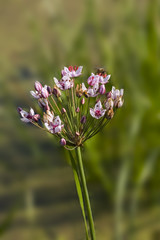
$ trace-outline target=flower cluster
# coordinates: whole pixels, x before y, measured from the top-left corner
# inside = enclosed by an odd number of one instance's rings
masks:
[[[92,73],[85,82],[78,82],[76,78],[82,75],[83,66],[76,67],[70,66],[64,68],[61,72],[61,79],[54,78],[54,83],[52,87],[45,85],[44,88],[40,82],[36,81],[34,86],[35,90],[30,92],[33,97],[37,100],[40,107],[43,111],[43,116],[36,114],[32,108],[31,108],[29,113],[19,107],[18,111],[23,122],[29,122],[54,135],[60,139],[60,144],[68,149],[82,145],[86,140],[92,137],[96,134],[112,119],[117,108],[122,107],[124,101],[123,99],[124,89],[119,90],[112,87],[111,91],[106,92],[106,86],[111,76],[103,69],[98,69],[96,73]]]

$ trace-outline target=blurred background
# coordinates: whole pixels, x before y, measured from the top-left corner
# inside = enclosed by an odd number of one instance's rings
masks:
[[[133,239],[140,240],[160,240],[160,234],[160,94],[160,70],[159,66],[160,52],[160,2],[156,0],[113,0],[85,0],[80,1],[66,0],[6,0],[0,2],[0,239],[5,240],[83,240],[85,235],[82,216],[76,192],[72,171],[65,161],[66,153],[55,141],[42,131],[31,126],[27,126],[20,121],[16,109],[19,105],[27,109],[31,106],[38,110],[36,103],[31,97],[29,92],[33,87],[34,81],[38,80],[53,86],[53,77],[58,75],[62,66],[79,65],[84,65],[84,80],[98,67],[104,67],[112,76],[110,84],[125,90],[125,100],[124,107],[118,111],[116,115],[106,129],[84,145],[83,155],[96,228],[97,240],[108,240],[112,239],[121,240]]]

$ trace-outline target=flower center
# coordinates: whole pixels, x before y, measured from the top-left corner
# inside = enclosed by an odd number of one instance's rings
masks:
[[[52,125],[53,129],[54,129],[59,126],[58,124],[56,125]]]
[[[100,73],[97,75],[104,77],[102,78],[106,78],[107,74],[105,73]]]
[[[101,116],[101,111],[99,110],[97,110],[96,109],[95,114],[97,117],[100,116]]]
[[[30,114],[29,113],[26,117],[29,119],[32,119],[32,115]]]

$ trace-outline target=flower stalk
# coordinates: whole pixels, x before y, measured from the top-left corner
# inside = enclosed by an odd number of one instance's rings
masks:
[[[89,196],[89,195],[87,187],[85,175],[84,170],[82,158],[81,153],[81,148],[79,147],[74,151],[76,151],[77,161],[79,171],[79,175],[81,183],[82,191],[84,195],[84,200],[87,214],[89,226],[91,240],[96,240],[94,224],[92,212],[91,207]]]
[[[123,89],[118,90],[114,86],[110,91],[106,93],[106,86],[110,79],[111,75],[108,75],[104,69],[98,69],[96,73],[91,73],[86,82],[79,83],[76,78],[82,75],[82,66],[77,67],[70,66],[64,68],[61,72],[61,79],[54,78],[54,85],[51,87],[46,85],[42,86],[40,82],[36,81],[34,85],[35,90],[30,91],[31,95],[37,100],[39,105],[43,112],[43,116],[34,112],[34,111],[31,107],[29,112],[24,111],[20,106],[17,110],[23,122],[32,124],[36,126],[59,139],[59,144],[70,152],[71,164],[73,170],[77,191],[79,198],[85,225],[86,233],[86,239],[96,240],[94,224],[91,207],[89,196],[87,188],[81,152],[81,146],[89,139],[95,135],[104,128],[113,117],[116,110],[122,106],[124,101],[123,98]],[[71,153],[74,149],[75,156]],[[88,86],[84,85],[88,83]]]

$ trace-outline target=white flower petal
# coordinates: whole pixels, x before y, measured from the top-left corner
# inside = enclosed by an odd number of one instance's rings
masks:
[[[105,115],[106,109],[103,109],[101,112],[101,117],[103,117]]]
[[[61,120],[59,116],[58,116],[54,119],[53,124],[56,125],[61,125]]]
[[[70,89],[71,87],[71,83],[68,81],[67,80],[64,84],[64,90]]]
[[[104,84],[104,80],[103,76],[99,76],[98,74],[99,82],[100,83]]]
[[[101,83],[104,84],[108,83],[109,79],[110,79],[111,75],[108,75],[104,78],[103,79]]]
[[[95,94],[99,89],[99,83],[97,83],[93,86],[93,90]]]
[[[30,113],[32,117],[34,114],[35,114],[33,109],[31,108],[30,109]]]
[[[65,81],[70,81],[71,80],[69,76],[68,75],[64,75],[66,76],[63,76],[62,80]]]
[[[69,73],[70,72],[68,68],[66,67],[64,67],[64,71],[67,73]]]
[[[79,66],[75,73],[75,76],[78,76],[76,77],[80,76],[83,68],[83,66]]]
[[[90,113],[93,118],[98,118],[95,116],[95,112],[94,109],[90,108]]]
[[[44,98],[48,98],[49,94],[46,88],[44,87],[43,87],[41,92],[42,94],[43,99]],[[46,85],[45,84],[45,86],[46,86]]]
[[[48,124],[50,123],[45,122],[44,124],[47,130],[50,131],[52,130],[52,127]]]
[[[120,96],[123,96],[124,92],[124,89],[120,89]]]
[[[82,91],[87,91],[87,89],[84,83],[82,83]]]
[[[59,82],[58,79],[57,80],[54,76],[54,81],[57,87],[61,89],[62,90],[64,90],[62,86]]]
[[[96,104],[94,109],[97,110],[101,110],[102,109],[102,105],[100,99]]]
[[[112,91],[111,89],[112,93],[114,93],[115,89],[114,85],[113,87],[112,85]]]
[[[30,91],[30,93],[34,98],[39,99],[40,98],[38,92],[36,91]]]
[[[61,125],[60,125],[58,126],[54,129],[54,132],[57,133],[61,132]]]
[[[26,118],[21,118],[21,122],[22,121],[27,123],[31,121],[30,120]]]
[[[21,113],[19,114],[23,117],[21,118],[24,118],[28,116],[28,112],[27,112],[23,110],[19,112]]]

